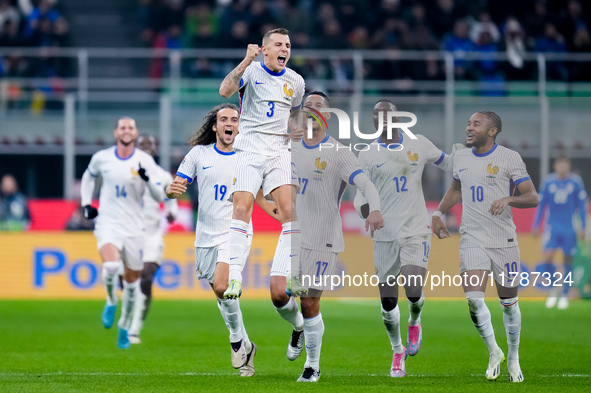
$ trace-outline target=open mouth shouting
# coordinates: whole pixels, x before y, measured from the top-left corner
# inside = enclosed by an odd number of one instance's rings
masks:
[[[277,59],[278,64],[280,67],[284,67],[286,64],[287,59],[286,56],[279,56]]]

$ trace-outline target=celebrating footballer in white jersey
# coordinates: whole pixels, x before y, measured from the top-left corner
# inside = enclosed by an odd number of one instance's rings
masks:
[[[114,134],[117,145],[94,154],[82,178],[81,191],[81,201],[84,208],[86,218],[93,218],[98,216],[94,232],[97,239],[99,251],[103,262],[102,277],[107,293],[107,299],[102,316],[102,321],[105,328],[110,328],[114,321],[118,299],[116,291],[116,279],[121,263],[125,266],[123,285],[122,310],[119,322],[118,347],[129,348],[130,344],[128,336],[136,296],[139,291],[139,278],[143,265],[141,254],[144,244],[144,211],[142,207],[142,198],[147,187],[153,199],[159,202],[164,200],[164,190],[151,175],[159,172],[152,156],[134,147],[138,135],[135,120],[127,117],[119,119]],[[100,176],[102,180],[98,212],[91,204],[96,179]]]
[[[406,374],[405,367],[405,356],[418,354],[422,341],[421,314],[424,303],[424,297],[422,291],[422,281],[414,277],[425,277],[427,271],[431,233],[430,221],[424,198],[422,184],[422,176],[426,164],[431,164],[451,172],[451,159],[424,136],[416,135],[417,139],[404,138],[404,134],[397,129],[392,132],[391,140],[387,140],[387,112],[397,110],[396,106],[388,100],[380,100],[374,107],[374,125],[377,129],[382,121],[384,131],[370,149],[359,153],[359,162],[379,192],[382,210],[385,217],[385,227],[374,235],[374,265],[380,284],[379,288],[382,307],[382,318],[392,345],[393,358],[390,376],[403,378]],[[400,274],[405,276],[405,292],[409,302],[409,323],[406,349],[402,344],[400,333],[400,311],[398,305],[398,286],[395,277]],[[368,216],[365,198],[358,192],[355,201],[355,206],[362,216]]]
[[[152,302],[152,289],[153,279],[162,261],[164,246],[163,232],[161,224],[160,202],[153,199],[149,192],[145,192],[142,201],[145,218],[145,241],[142,255],[143,267],[140,279],[140,291],[136,296],[136,301],[134,313],[128,334],[131,345],[141,343],[139,336]],[[156,155],[156,139],[152,136],[140,135],[137,140],[137,146],[144,151],[152,156]],[[170,173],[157,165],[156,170],[151,176],[161,188],[165,188],[172,183],[173,179]],[[178,213],[178,204],[176,200],[167,198],[164,203],[166,218],[169,223],[173,222]]]
[[[440,238],[448,237],[449,233],[441,217],[462,199],[463,210],[460,231],[460,272],[464,276],[463,285],[473,323],[489,349],[489,362],[484,376],[491,381],[499,377],[501,364],[506,358],[496,342],[489,309],[484,302],[484,294],[487,283],[486,277],[492,270],[503,312],[503,321],[505,326],[508,345],[507,364],[510,382],[523,382],[523,377],[520,367],[518,354],[521,325],[521,315],[518,303],[518,290],[520,271],[520,254],[510,207],[521,208],[530,208],[538,205],[538,196],[519,153],[495,144],[496,137],[502,130],[501,118],[494,112],[482,111],[471,115],[466,129],[467,146],[472,148],[456,152],[453,162],[453,182],[433,216],[432,223],[434,233]],[[521,195],[512,195],[516,186]]]
[[[225,299],[223,295],[227,289],[230,259],[228,251],[228,235],[232,211],[232,203],[228,201],[236,156],[231,147],[238,132],[239,115],[238,108],[232,104],[222,104],[213,108],[205,117],[202,125],[189,142],[193,147],[181,162],[173,182],[166,190],[168,198],[177,198],[185,192],[188,184],[197,183],[199,194],[199,205],[195,241],[197,279],[207,279],[217,296],[218,306],[230,334],[232,366],[240,369],[240,376],[251,376],[255,374],[254,361],[256,346],[250,340],[245,329],[238,298]],[[245,230],[247,241],[242,252],[248,256],[252,239],[252,227],[249,223]]]
[[[292,295],[297,296],[306,291],[293,276],[290,270],[299,271],[300,251],[300,230],[295,214],[294,199],[295,187],[292,187],[291,140],[300,141],[304,132],[301,122],[300,107],[304,92],[304,82],[301,76],[286,68],[291,52],[291,45],[287,29],[278,28],[268,32],[263,36],[262,49],[255,44],[249,45],[245,59],[221,82],[219,93],[227,99],[240,90],[241,104],[240,133],[236,141],[237,156],[232,190],[233,210],[229,238],[230,268],[228,289],[223,296],[236,299],[241,294],[242,269],[246,260],[245,247],[247,240],[247,227],[251,217],[254,200],[261,186],[265,197],[271,196],[275,202],[282,229],[271,268],[270,289],[272,302],[280,316],[290,323],[295,330],[301,331],[303,327],[303,318]],[[260,51],[265,59],[260,63],[252,63]],[[288,134],[288,122],[291,130]]]
[[[297,171],[299,187],[296,204],[298,217],[302,233],[301,252],[302,284],[308,288],[308,294],[301,297],[301,306],[304,319],[303,338],[302,332],[294,329],[287,353],[289,359],[294,360],[299,356],[303,348],[303,340],[306,345],[306,360],[303,373],[297,381],[308,382],[316,382],[320,375],[319,363],[324,325],[320,308],[320,299],[323,290],[328,289],[331,276],[336,273],[337,255],[345,249],[341,218],[339,209],[342,196],[348,184],[354,185],[370,202],[368,210],[371,211],[366,222],[372,233],[384,225],[380,209],[380,199],[376,189],[362,169],[353,153],[327,134],[318,122],[314,122],[312,138],[305,137],[302,142],[293,144],[293,159]],[[328,97],[323,92],[315,91],[310,93],[304,102],[304,113],[311,113],[330,106]],[[324,145],[333,147],[327,149],[319,148]],[[313,117],[306,114],[306,120]],[[330,118],[329,112],[323,117]]]

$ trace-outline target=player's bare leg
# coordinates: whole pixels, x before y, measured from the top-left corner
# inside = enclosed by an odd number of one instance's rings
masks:
[[[492,324],[490,312],[484,301],[484,297],[489,271],[485,270],[470,270],[465,273],[467,278],[463,280],[464,284],[475,282],[480,284],[475,286],[469,285],[464,285],[464,289],[465,294],[469,307],[470,314],[474,325],[487,346],[489,353],[489,362],[485,374],[486,378],[490,380],[496,379],[500,374],[500,365],[506,359],[496,341]],[[471,280],[472,275],[478,277],[478,279]]]
[[[119,329],[118,338],[118,347],[123,349],[130,348],[130,342],[128,336],[128,331],[131,325],[135,305],[135,301],[137,294],[140,290],[140,280],[141,270],[133,270],[125,266],[123,283],[122,306],[121,315],[118,324]]]
[[[159,267],[159,265],[155,262],[145,262],[141,273],[140,282],[140,290],[136,296],[136,302],[133,316],[131,326],[128,332],[129,339],[131,344],[137,344],[141,343],[139,336],[145,320],[149,311],[151,304],[153,279]]]
[[[228,287],[222,296],[227,299],[238,298],[241,293],[242,271],[247,258],[246,251],[247,253],[248,236],[247,232],[253,209],[254,197],[250,192],[240,191],[233,192],[233,212],[229,235],[229,254],[230,260],[228,282]]]
[[[400,331],[400,311],[398,305],[398,297],[399,291],[395,279],[394,282],[386,283],[380,283],[379,288],[382,312],[382,319],[391,343],[393,354],[393,358],[390,373],[390,377],[404,377],[406,374],[405,370],[406,348],[402,345]]]
[[[102,269],[102,282],[107,294],[106,303],[104,307],[101,319],[104,327],[108,329],[113,325],[118,302],[117,287],[117,281],[119,268],[122,263],[119,250],[115,245],[109,243],[102,246],[99,252],[103,262]]]
[[[519,347],[521,324],[521,314],[518,301],[518,286],[511,288],[503,287],[496,282],[497,290],[503,312],[503,322],[505,327],[508,345],[507,364],[509,375],[509,381],[514,382],[522,382],[524,378],[520,368],[519,359]]]
[[[408,330],[406,352],[412,357],[418,353],[422,343],[421,315],[424,303],[424,297],[422,289],[423,281],[426,274],[426,269],[420,266],[412,265],[406,265],[401,268],[401,275],[405,277],[405,290],[407,298],[409,302],[409,313]]]
[[[255,374],[254,363],[254,357],[256,353],[256,346],[250,341],[245,328],[238,298],[232,298],[228,299],[224,298],[224,293],[228,288],[229,264],[222,262],[218,262],[215,269],[212,287],[217,297],[217,303],[225,323],[230,333],[231,353],[231,360],[233,367],[240,369],[241,376],[252,376]]]
[[[322,343],[322,339],[324,331],[324,325],[320,309],[320,302],[322,291],[313,289],[309,289],[308,296],[301,296],[301,306],[304,319],[304,333],[306,345],[306,360],[303,373],[297,380],[299,382],[317,382],[320,376],[319,363]]]

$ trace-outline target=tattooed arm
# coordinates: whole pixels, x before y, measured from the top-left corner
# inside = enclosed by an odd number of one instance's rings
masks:
[[[261,50],[257,44],[249,44],[247,48],[247,53],[243,61],[233,70],[228,74],[222,82],[220,86],[219,92],[223,97],[228,98],[232,96],[236,92],[240,89],[240,81],[246,69],[252,62],[257,56]]]

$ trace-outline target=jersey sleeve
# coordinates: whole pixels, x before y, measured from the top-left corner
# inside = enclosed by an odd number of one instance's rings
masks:
[[[193,148],[183,159],[175,175],[185,179],[190,185],[196,178],[197,174],[198,162],[198,157],[196,148]]]
[[[240,80],[240,85],[239,90],[246,86],[250,81],[252,75],[253,65],[255,64],[259,64],[253,62],[247,67],[242,76]]]
[[[90,175],[95,178],[101,175],[100,168],[100,154],[94,154],[91,158],[91,159],[88,165],[87,170]]]
[[[305,82],[303,78],[302,78],[299,74],[297,80],[295,87],[295,92],[294,97],[292,101],[292,109],[295,110],[299,109],[301,106],[303,97],[305,90]]]
[[[446,158],[446,154],[442,150],[438,148],[428,139],[421,135],[420,137],[421,139],[426,159],[426,162],[438,166],[443,163],[444,159]]]
[[[364,172],[354,154],[349,150],[346,149],[338,151],[338,165],[339,175],[341,179],[351,185],[353,185],[354,178],[359,174]]]
[[[458,168],[457,164],[458,160],[457,154],[453,159],[451,163],[452,167],[452,176],[454,180],[459,181],[459,175]]]
[[[517,152],[513,152],[509,158],[509,164],[508,175],[515,185],[519,185],[521,183],[525,181],[530,180],[530,177],[527,171],[526,166],[522,158]]]

